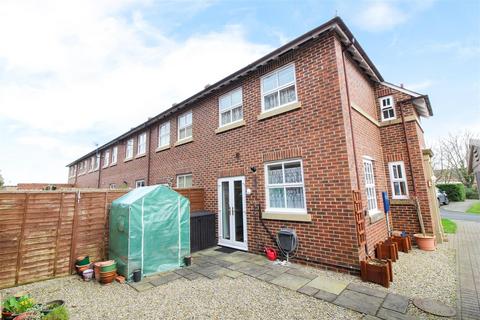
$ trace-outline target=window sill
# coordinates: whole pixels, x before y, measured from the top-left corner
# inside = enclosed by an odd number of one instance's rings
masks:
[[[167,145],[156,148],[155,152],[159,152],[170,149],[171,146],[169,145],[171,144]]]
[[[124,159],[124,162],[128,162],[133,160],[133,157],[128,158]]]
[[[391,199],[390,202],[391,205],[413,205],[414,203],[415,202],[411,199]]]
[[[290,104],[272,109],[268,111],[263,112],[256,118],[259,120],[267,119],[268,118],[281,114],[294,110],[301,108],[301,104],[300,102],[296,102]]]
[[[369,212],[368,211],[368,215],[370,220],[370,224],[372,224],[381,220],[385,215],[384,213],[378,210]]]
[[[109,167],[111,165],[105,165],[107,166],[103,166],[102,169],[105,169]]]
[[[113,163],[112,164],[111,162],[110,167],[112,167],[117,165],[117,162]]]
[[[141,158],[146,156],[146,153],[141,153],[143,154],[137,154],[135,157],[135,159]]]
[[[183,140],[179,140],[173,145],[178,146],[192,142],[193,142],[193,137],[188,137],[190,138],[181,139]]]
[[[306,222],[310,222],[312,221],[311,216],[311,214],[293,213],[284,212],[286,213],[275,212],[272,212],[264,211],[266,212],[262,212],[262,219],[277,220],[291,221]]]
[[[231,130],[236,128],[241,127],[245,125],[245,121],[243,120],[239,121],[236,121],[236,122],[225,125],[216,129],[215,132],[217,134]]]

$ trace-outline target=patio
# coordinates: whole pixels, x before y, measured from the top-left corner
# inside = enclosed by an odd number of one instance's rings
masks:
[[[408,254],[401,254],[400,261],[394,264],[396,278],[390,289],[363,282],[357,277],[293,264],[288,267],[273,264],[262,256],[239,251],[220,250],[216,247],[195,253],[192,266],[146,278],[142,282],[129,285],[114,283],[103,286],[95,282],[85,282],[74,276],[34,283],[15,288],[1,290],[0,294],[5,295],[21,291],[29,292],[41,301],[61,298],[66,301],[73,319],[109,318],[154,318],[171,319],[184,318],[207,319],[268,319],[278,317],[300,319],[321,319],[325,318],[346,319],[376,318],[387,319],[436,318],[422,312],[411,304],[411,298],[422,296],[436,299],[454,306],[455,294],[455,280],[452,287],[440,287],[447,277],[455,276],[455,265],[454,256],[447,246],[439,246],[436,252],[426,253],[416,249]],[[416,271],[412,265],[430,264],[430,272],[423,274]],[[437,260],[443,271],[435,270]],[[406,285],[413,282],[412,287]]]

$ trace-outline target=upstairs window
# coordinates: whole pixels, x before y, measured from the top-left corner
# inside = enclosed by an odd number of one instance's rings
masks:
[[[224,95],[219,98],[219,112],[220,116],[219,121],[219,125],[220,127],[224,126],[233,122],[240,121],[243,119],[242,94],[242,87],[232,91]]]
[[[134,142],[133,138],[127,141],[125,155],[125,159],[131,159],[133,156],[133,150]]]
[[[391,183],[392,193],[392,199],[408,199],[408,191],[405,172],[405,169],[403,161],[399,162],[392,162],[388,164]]]
[[[187,188],[192,187],[192,174],[185,174],[183,175],[178,175],[177,178],[177,188]]]
[[[373,164],[372,160],[364,159],[364,171],[365,185],[367,204],[367,209],[369,213],[378,211],[378,210],[375,181],[374,174]]]
[[[104,168],[108,166],[109,165],[110,155],[110,150],[106,150],[104,153],[103,166]]]
[[[159,126],[158,146],[158,147],[162,147],[169,146],[170,144],[170,122],[165,122]]]
[[[98,152],[95,158],[95,163],[94,170],[98,170],[100,165],[101,154]]]
[[[90,170],[88,171],[93,171],[95,167],[95,157],[91,157],[90,162]]]
[[[116,146],[112,148],[112,159],[111,163],[112,165],[117,163],[118,147]]]
[[[187,139],[192,137],[192,111],[188,111],[178,117],[178,140],[180,140]]]
[[[380,99],[381,113],[382,121],[384,121],[396,119],[395,113],[393,96],[390,96],[381,98]]]
[[[272,163],[266,165],[266,202],[268,211],[275,211],[293,213],[306,213],[305,194],[302,163],[299,159],[292,161],[287,161]]]
[[[262,85],[262,111],[266,111],[292,103],[297,102],[295,71],[294,65],[291,64],[287,66],[277,70],[263,77],[261,81]]]
[[[146,132],[142,133],[138,136],[137,154],[138,155],[142,155],[146,153]]]

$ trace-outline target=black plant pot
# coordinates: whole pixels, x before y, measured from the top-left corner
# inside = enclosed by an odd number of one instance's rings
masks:
[[[184,260],[186,266],[190,266],[192,262],[192,257],[190,256],[186,256],[185,255]]]
[[[133,278],[134,282],[140,282],[142,277],[141,270],[142,269],[138,269],[133,271]]]

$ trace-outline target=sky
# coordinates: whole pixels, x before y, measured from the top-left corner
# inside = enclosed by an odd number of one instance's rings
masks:
[[[429,95],[435,116],[422,120],[427,145],[432,145],[449,132],[469,130],[480,134],[480,1],[391,0],[387,1],[327,1],[214,1],[93,0],[71,1],[1,0],[0,7],[0,169],[7,186],[21,182],[67,182],[67,171],[65,165],[121,134],[179,102],[284,44],[338,15],[344,20],[386,81]]]

